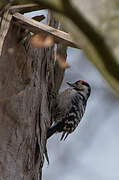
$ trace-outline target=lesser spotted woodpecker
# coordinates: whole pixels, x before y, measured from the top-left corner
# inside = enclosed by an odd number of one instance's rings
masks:
[[[67,82],[67,83],[70,87],[56,97],[56,103],[54,109],[54,123],[48,131],[47,136],[47,138],[51,137],[54,133],[62,133],[61,140],[66,139],[68,135],[74,131],[80,122],[84,114],[88,98],[89,98],[91,92],[91,88],[89,84],[86,82],[82,80],[80,80],[73,83],[71,83]]]

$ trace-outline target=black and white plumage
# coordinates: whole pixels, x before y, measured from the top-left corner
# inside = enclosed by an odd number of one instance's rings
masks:
[[[47,138],[51,137],[54,133],[62,133],[61,141],[63,139],[65,140],[69,134],[73,132],[76,128],[80,122],[84,114],[87,102],[88,99],[90,95],[91,89],[90,85],[87,82],[80,80],[74,83],[67,83],[70,87],[63,92],[59,95],[58,96],[56,100],[56,104],[54,108],[54,125],[49,129],[47,134]]]

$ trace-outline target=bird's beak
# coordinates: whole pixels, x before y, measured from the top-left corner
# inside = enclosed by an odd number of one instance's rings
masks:
[[[71,83],[67,82],[67,83],[70,87],[77,88],[76,85],[76,83]],[[78,89],[81,88],[82,90],[82,85],[78,87]]]
[[[74,84],[72,83],[67,82],[68,85],[72,87],[74,87]]]

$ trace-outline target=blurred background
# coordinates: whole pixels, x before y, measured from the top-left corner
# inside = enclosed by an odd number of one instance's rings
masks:
[[[72,48],[68,48],[68,52],[67,62],[70,64],[71,68],[66,70],[64,79],[60,92],[67,88],[66,82],[72,82],[76,81],[80,79],[86,80],[91,86],[92,90],[91,95],[88,101],[86,111],[84,116],[80,124],[73,134],[68,136],[67,140],[61,142],[60,139],[61,135],[56,134],[48,140],[47,147],[50,160],[50,165],[48,166],[46,160],[43,169],[43,180],[72,180],[76,179],[85,180],[119,180],[119,124],[119,100],[111,89],[104,80],[101,75],[91,63],[87,59],[84,55],[82,51]],[[27,13],[27,17],[32,17],[38,14],[45,14],[46,16],[46,11],[41,11],[39,12]]]
[[[88,102],[85,114],[80,124],[76,130],[64,141],[60,141],[61,135],[56,134],[48,140],[47,148],[50,159],[50,164],[48,167],[46,162],[43,171],[43,180],[72,180],[76,179],[85,180],[119,180],[119,100],[114,93],[101,76],[97,71],[93,65],[87,60],[82,51],[70,48],[68,48],[68,55],[67,62],[71,65],[71,69],[66,70],[64,79],[61,90],[68,87],[66,84],[67,81],[72,82],[81,79],[85,80],[91,85],[92,89],[91,95]]]

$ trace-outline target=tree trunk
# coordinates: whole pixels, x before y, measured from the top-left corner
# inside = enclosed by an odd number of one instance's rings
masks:
[[[4,40],[2,51],[0,59],[0,180],[37,180],[41,179],[42,168],[44,161],[44,153],[46,153],[47,130],[50,126],[52,117],[51,111],[53,103],[62,81],[64,73],[57,64],[55,66],[54,59],[54,47],[46,48],[36,48],[32,46],[29,42],[29,36],[25,42],[21,40],[25,30],[21,27],[15,24],[14,19],[12,19],[6,38]],[[52,21],[49,23],[56,27],[57,23],[53,19],[49,19]]]

